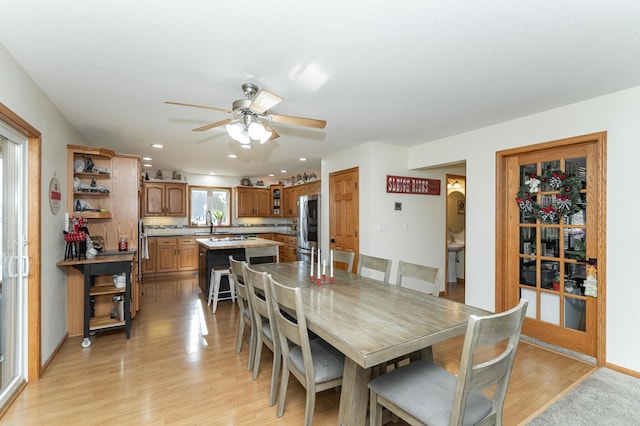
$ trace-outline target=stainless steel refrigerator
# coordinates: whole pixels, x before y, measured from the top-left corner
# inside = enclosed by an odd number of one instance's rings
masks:
[[[313,195],[303,195],[298,198],[298,237],[297,260],[309,262],[312,246],[317,253],[320,236],[320,194]]]

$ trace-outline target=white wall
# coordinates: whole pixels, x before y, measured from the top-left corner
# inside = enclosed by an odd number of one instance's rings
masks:
[[[48,199],[49,182],[56,175],[63,187],[61,204],[65,207],[67,202],[66,185],[66,144],[85,145],[77,133],[48,98],[15,61],[0,43],[0,101],[36,129],[42,133],[42,185],[41,211],[28,213],[41,215],[42,250],[41,257],[42,275],[41,292],[42,362],[45,363],[67,332],[67,281],[66,270],[56,267],[55,263],[64,257],[64,243],[62,236],[64,213],[64,208],[55,216],[51,212]]]
[[[640,121],[637,117],[640,101],[640,87],[623,91],[448,138],[420,145],[409,150],[408,165],[409,169],[426,167],[466,159],[466,219],[466,302],[492,311],[495,306],[495,154],[500,150],[607,130],[607,227],[605,231],[607,235],[606,332],[607,362],[636,371],[640,371],[640,342],[636,337],[636,324],[640,323],[640,311],[637,307],[638,281],[634,266],[640,256],[640,228],[633,222],[635,203],[634,186],[640,155]]]
[[[329,245],[329,220],[328,215],[329,173],[359,166],[359,219],[360,253],[392,259],[391,282],[396,282],[398,261],[402,260],[441,268],[442,274],[440,289],[444,289],[446,250],[446,232],[444,227],[446,210],[446,173],[459,173],[460,168],[441,168],[425,171],[408,170],[408,148],[376,143],[368,143],[363,145],[325,157],[322,162],[322,193],[326,195],[323,200],[323,222],[322,247],[326,249]],[[386,175],[396,175],[439,179],[441,183],[441,195],[394,194],[386,192]],[[396,202],[402,203],[402,211],[393,210]],[[379,230],[381,224],[387,230]]]

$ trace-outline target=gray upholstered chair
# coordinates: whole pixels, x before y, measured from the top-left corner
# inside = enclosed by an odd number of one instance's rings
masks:
[[[472,315],[469,319],[463,347],[459,372],[457,377],[436,364],[424,360],[416,361],[373,379],[369,384],[371,425],[381,426],[381,418],[382,406],[412,425],[501,425],[504,401],[520,334],[526,311],[527,301],[522,299],[516,307],[506,312],[479,317]],[[474,364],[474,356],[479,348],[497,343],[506,342],[505,348],[499,355],[488,360],[484,356],[480,363]],[[483,394],[484,390],[496,385],[495,390],[491,399]]]
[[[360,253],[358,262],[357,271],[357,275],[362,275],[362,270],[370,270],[380,272],[384,275],[383,281],[386,283],[389,283],[390,274],[392,262],[391,259],[387,259],[366,255]]]
[[[341,250],[337,250],[333,249],[333,257],[334,267],[336,263],[343,264],[345,270],[349,272],[353,272],[353,268],[355,257],[355,252],[345,251]]]
[[[398,271],[396,284],[401,286],[405,278],[417,283],[419,286],[419,290],[435,296],[439,296],[439,283],[441,276],[441,270],[438,268],[400,261],[398,265]]]
[[[256,345],[254,357],[253,374],[253,380],[257,379],[259,373],[262,350],[263,346],[267,346],[273,353],[273,362],[270,392],[269,405],[273,406],[276,401],[278,376],[279,378],[282,355],[277,327],[272,304],[268,273],[256,271],[246,264],[244,266],[244,278],[253,311],[254,326],[256,330]]]
[[[232,280],[235,287],[236,299],[239,309],[240,316],[238,325],[238,329],[236,341],[236,353],[240,353],[241,351],[245,328],[249,327],[250,332],[249,341],[249,348],[248,371],[252,371],[254,362],[254,358],[256,343],[256,331],[255,331],[251,301],[248,296],[248,291],[244,281],[244,266],[247,262],[235,260],[232,256],[229,256],[229,261]]]
[[[245,247],[245,257],[246,261],[250,266],[252,263],[252,259],[259,258],[272,257],[274,263],[279,263],[279,246],[267,246],[263,247]]]
[[[344,355],[320,338],[310,340],[308,333],[300,292],[300,288],[284,286],[273,280],[270,275],[271,298],[279,334],[283,361],[277,414],[280,418],[283,414],[290,372],[306,389],[305,426],[311,426],[315,407],[316,392],[341,386],[344,366]],[[284,315],[286,311],[291,315]]]

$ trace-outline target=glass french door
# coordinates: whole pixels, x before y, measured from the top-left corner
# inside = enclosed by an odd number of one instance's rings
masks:
[[[26,380],[26,283],[28,271],[28,263],[26,241],[27,205],[26,200],[26,173],[27,141],[0,123],[0,163],[2,170],[0,177],[0,230],[2,267],[0,274],[0,406],[4,406],[22,382]]]
[[[518,155],[510,170],[510,188],[518,187],[517,194],[510,207],[514,213],[510,215],[508,239],[510,246],[508,257],[510,284],[510,304],[523,297],[529,301],[523,334],[554,345],[596,357],[598,329],[597,276],[598,241],[601,237],[597,224],[600,200],[597,194],[600,170],[598,166],[596,143],[586,143]]]

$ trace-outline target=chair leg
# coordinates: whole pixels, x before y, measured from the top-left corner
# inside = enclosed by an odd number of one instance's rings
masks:
[[[370,393],[370,426],[382,426],[382,408],[377,402],[377,395],[373,390]]]
[[[252,371],[253,367],[253,362],[255,357],[256,345],[256,339],[257,339],[256,335],[255,326],[251,326],[250,332],[249,351],[248,368],[247,366],[248,371]]]
[[[214,286],[213,284],[215,280],[215,272],[213,268],[211,270],[209,282],[208,302],[207,306],[210,306],[212,301],[213,295],[213,290]]]
[[[262,350],[264,345],[260,333],[257,333],[256,340],[256,347],[254,356],[253,369],[253,373],[252,377],[254,381],[257,379],[259,373],[261,356]]]
[[[211,274],[216,278],[214,279],[215,283],[213,297],[212,313],[215,313],[217,309],[218,300],[219,296],[220,283],[221,279],[221,274],[215,271]]]
[[[242,342],[244,336],[245,322],[243,317],[244,313],[241,310],[240,313],[239,323],[237,336],[236,347],[236,353],[240,353],[241,352]]]
[[[233,280],[232,276],[230,273],[228,276],[227,274],[229,286],[231,294],[232,301],[235,302],[236,300],[235,286]]]
[[[282,417],[284,412],[284,408],[287,390],[289,378],[289,369],[287,363],[287,361],[283,361],[282,370],[282,374],[280,386],[278,406],[277,417]]]
[[[282,355],[279,350],[275,349],[273,356],[273,360],[271,380],[270,393],[269,405],[272,406],[276,403],[278,377],[280,372],[281,365],[282,359]],[[274,342],[274,345],[277,349],[277,342]]]
[[[316,393],[315,387],[315,383],[308,383],[308,386],[306,390],[306,394],[305,417],[305,426],[313,426],[313,419],[315,407]]]

